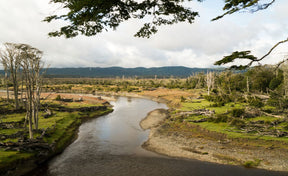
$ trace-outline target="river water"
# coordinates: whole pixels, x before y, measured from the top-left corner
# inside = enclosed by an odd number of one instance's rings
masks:
[[[143,131],[138,123],[151,111],[158,108],[167,108],[165,104],[158,103],[150,100],[134,98],[119,97],[116,102],[110,102],[114,107],[114,112],[104,116],[88,121],[80,126],[78,139],[66,148],[64,152],[56,157],[44,166],[34,173],[34,175],[59,176],[150,176],[218,176],[245,176],[272,176],[287,175],[287,173],[272,172],[258,169],[247,169],[243,167],[215,164],[193,160],[167,157],[147,151],[141,148],[141,144],[148,139],[148,135],[149,131]]]

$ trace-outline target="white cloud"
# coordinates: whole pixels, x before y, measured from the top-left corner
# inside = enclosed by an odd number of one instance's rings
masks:
[[[116,31],[111,31],[105,32],[93,37],[80,36],[72,39],[58,38],[49,38],[47,34],[65,23],[61,22],[49,23],[41,22],[45,17],[52,14],[59,8],[57,5],[49,4],[49,0],[31,0],[27,1],[17,0],[10,1],[0,1],[0,43],[8,42],[21,43],[27,43],[44,51],[44,58],[47,63],[51,64],[51,67],[85,67],[98,66],[105,67],[112,66],[135,67],[139,66],[150,67],[158,66],[179,65],[194,67],[207,67],[212,66],[215,61],[236,50],[250,50],[258,56],[262,56],[277,42],[287,38],[288,24],[287,18],[288,12],[285,7],[288,7],[288,2],[283,0],[277,1],[270,9],[252,14],[235,14],[225,17],[219,21],[209,22],[212,18],[223,13],[221,10],[223,3],[212,1],[205,1],[202,3],[197,3],[193,2],[188,5],[200,11],[200,18],[197,18],[194,24],[181,23],[176,25],[161,27],[156,35],[148,39],[135,38],[133,36],[141,26],[143,24],[136,20],[131,20],[120,25]],[[277,60],[281,60],[284,54],[287,50],[287,46],[281,46],[266,62],[274,63]]]

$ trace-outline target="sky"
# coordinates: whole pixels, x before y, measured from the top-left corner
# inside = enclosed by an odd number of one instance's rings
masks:
[[[143,21],[131,20],[125,22],[118,27],[116,31],[110,30],[92,37],[80,36],[71,39],[67,39],[63,37],[54,38],[48,37],[48,33],[58,29],[65,23],[60,21],[49,23],[43,22],[44,18],[59,11],[59,6],[49,3],[49,0],[0,0],[0,44],[7,42],[14,43],[25,43],[44,51],[43,59],[49,67],[106,67],[117,66],[130,68],[137,67],[185,66],[188,67],[198,67],[202,68],[213,67],[213,63],[234,51],[251,50],[254,55],[260,57],[266,54],[273,45],[282,40],[287,39],[288,35],[288,0],[278,0],[269,9],[255,13],[237,13],[227,16],[220,20],[211,22],[211,19],[222,14],[223,0],[206,0],[203,2],[188,2],[185,4],[201,14],[193,24],[183,23],[179,23],[175,25],[160,27],[158,33],[147,39],[139,38],[135,38],[134,35],[143,24]],[[288,43],[282,45],[275,50],[262,64],[275,64],[288,56]]]

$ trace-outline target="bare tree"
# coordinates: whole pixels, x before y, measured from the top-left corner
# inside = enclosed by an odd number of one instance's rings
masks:
[[[285,62],[283,62],[281,66],[281,70],[282,69],[284,73],[283,72],[284,80],[283,85],[284,93],[284,97],[287,98],[288,94],[288,65],[287,61]]]
[[[1,55],[1,64],[3,65],[5,74],[4,79],[3,85],[4,83],[6,86],[7,100],[9,103],[9,87],[8,82],[9,84],[8,79],[8,68],[7,63],[5,59],[3,59],[2,54],[3,53],[0,53]]]
[[[208,95],[210,95],[211,87],[213,90],[215,81],[214,73],[212,72],[207,72],[206,76],[206,80],[208,92]]]
[[[41,78],[41,70],[43,67],[43,65],[41,65],[41,58],[43,54],[43,52],[26,44],[19,44],[17,49],[21,50],[21,56],[22,60],[21,65],[23,70],[23,74],[25,79],[26,88],[27,102],[27,113],[26,117],[29,122],[29,132],[30,138],[33,138],[33,126],[32,121],[34,121],[34,128],[38,130],[38,123],[39,119],[38,114],[40,105],[41,83],[40,76]]]
[[[10,77],[11,77],[13,85],[14,94],[15,104],[15,108],[18,109],[19,109],[18,90],[19,85],[18,84],[18,73],[20,66],[21,59],[19,54],[19,50],[16,48],[17,44],[9,43],[5,43],[4,46],[4,50],[3,48],[0,52],[1,61],[4,67],[6,80],[7,82],[8,78],[8,73]],[[9,99],[8,82],[6,83],[7,87],[7,97],[9,101]]]

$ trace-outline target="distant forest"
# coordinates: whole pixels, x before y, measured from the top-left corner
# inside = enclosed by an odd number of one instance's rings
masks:
[[[97,67],[93,67],[71,68],[48,68],[46,72],[45,77],[72,78],[86,77],[99,78],[104,78],[127,77],[150,78],[155,78],[155,74],[159,78],[179,77],[180,78],[187,77],[200,72],[206,73],[209,71],[224,71],[220,68],[216,69],[210,68],[191,68],[180,66],[172,66],[168,67],[156,67],[148,68],[140,67],[134,68],[112,67],[103,68]],[[0,74],[4,74],[4,70],[0,70]]]

